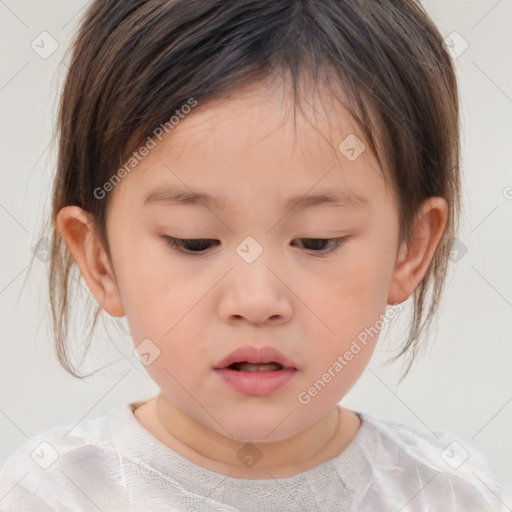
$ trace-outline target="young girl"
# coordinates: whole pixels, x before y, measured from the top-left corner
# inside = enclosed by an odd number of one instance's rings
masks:
[[[95,0],[87,11],[75,43],[62,97],[59,120],[59,158],[53,198],[50,294],[59,360],[70,373],[79,376],[67,357],[66,338],[72,266],[76,264],[100,307],[115,317],[126,316],[138,358],[161,391],[154,399],[115,407],[104,417],[45,432],[29,440],[6,461],[0,480],[0,510],[114,511],[505,511],[502,492],[486,462],[472,447],[445,432],[431,431],[338,406],[367,366],[383,325],[410,296],[414,306],[409,333],[399,354],[409,358],[409,367],[439,303],[459,214],[459,172],[458,95],[453,67],[438,30],[417,1],[239,0]]]

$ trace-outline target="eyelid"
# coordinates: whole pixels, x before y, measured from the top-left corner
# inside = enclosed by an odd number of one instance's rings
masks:
[[[184,248],[183,249],[183,245],[187,243],[214,242],[218,242],[218,240],[205,238],[187,239],[176,238],[171,236],[166,235],[163,237],[166,241],[166,245],[177,251],[190,255],[195,254],[202,254],[206,253],[206,250],[196,251],[191,251]]]
[[[327,238],[309,237],[305,237],[297,238],[297,240],[318,240],[331,243],[331,248],[327,250],[318,250],[316,251],[312,249],[304,249],[311,254],[318,256],[322,256],[327,255],[336,251],[347,242],[349,238],[347,235],[343,237]]]
[[[215,239],[204,238],[186,239],[177,238],[167,235],[163,235],[164,240],[166,240],[166,245],[172,249],[187,255],[198,255],[205,254],[209,248],[197,251],[189,250],[186,249],[182,246],[188,243],[205,243],[220,242]],[[300,237],[293,240],[312,240],[326,242],[331,242],[331,248],[327,250],[322,250],[304,249],[307,251],[317,256],[327,255],[335,251],[345,244],[350,237],[349,236],[329,238],[309,237]]]

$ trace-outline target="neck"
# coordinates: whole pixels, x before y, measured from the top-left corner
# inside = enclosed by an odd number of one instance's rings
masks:
[[[288,438],[276,441],[248,443],[225,436],[199,423],[186,414],[160,393],[156,398],[156,419],[164,434],[158,437],[166,444],[183,456],[203,467],[239,478],[284,478],[312,468],[338,455],[356,434],[360,424],[359,419],[352,411],[345,410],[338,406],[331,409],[313,425]]]

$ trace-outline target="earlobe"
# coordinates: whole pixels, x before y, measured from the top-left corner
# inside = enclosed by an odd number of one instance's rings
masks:
[[[445,199],[441,197],[432,197],[424,201],[413,225],[410,240],[402,243],[398,255],[390,286],[388,297],[388,304],[394,304],[404,302],[412,293],[425,276],[446,227],[448,215],[448,205]]]
[[[113,316],[125,316],[118,286],[107,254],[99,240],[94,229],[94,222],[91,214],[77,206],[66,206],[58,212],[56,219],[57,228],[63,237],[91,292],[104,309]]]

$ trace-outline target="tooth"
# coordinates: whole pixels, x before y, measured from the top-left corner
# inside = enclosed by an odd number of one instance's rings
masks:
[[[275,363],[262,363],[260,364],[243,362],[237,364],[237,369],[241,371],[257,372],[258,371],[269,371],[278,370],[282,368],[281,364]]]

